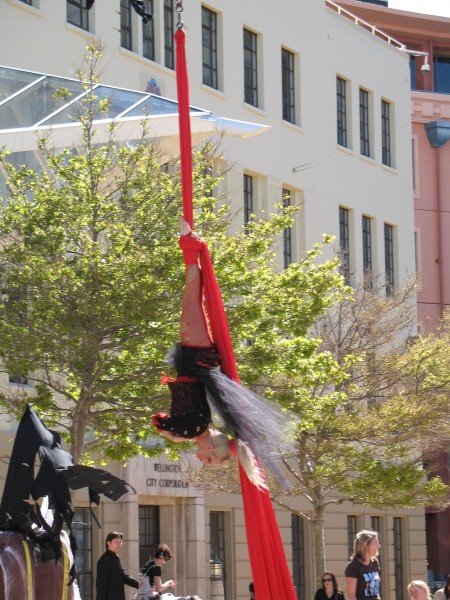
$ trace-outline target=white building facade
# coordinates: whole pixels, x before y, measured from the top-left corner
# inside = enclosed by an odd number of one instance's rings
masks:
[[[388,41],[353,23],[324,0],[266,1],[185,0],[182,15],[186,37],[191,103],[225,117],[270,126],[269,132],[243,140],[224,136],[221,150],[231,169],[221,185],[231,198],[236,228],[243,225],[249,213],[268,212],[284,197],[304,207],[288,240],[279,246],[280,264],[296,260],[326,233],[337,236],[330,253],[340,251],[349,281],[353,284],[366,270],[386,278],[387,288],[401,285],[415,270],[411,150],[410,92],[408,56]],[[80,525],[80,564],[86,600],[96,597],[92,590],[96,559],[103,550],[103,539],[110,529],[125,532],[123,563],[129,574],[136,574],[148,547],[162,540],[171,546],[176,557],[165,568],[164,577],[178,579],[177,593],[196,593],[205,600],[215,596],[218,584],[210,579],[210,559],[222,560],[225,600],[247,599],[250,574],[240,496],[205,494],[183,481],[176,465],[162,457],[157,462],[137,457],[126,465],[111,466],[136,488],[137,495],[127,494],[119,503],[103,502],[98,514],[104,530],[91,526],[87,502],[77,497]],[[154,93],[176,100],[173,35],[177,19],[174,0],[146,0],[145,4],[155,18],[146,26],[125,0],[96,0],[89,11],[84,0],[0,0],[0,63],[9,67],[71,77],[83,59],[85,46],[94,39],[106,48],[101,81],[105,84]],[[344,585],[344,568],[349,556],[349,540],[359,528],[379,529],[382,547],[383,600],[403,600],[409,580],[426,578],[425,534],[423,510],[374,510],[345,503],[330,510],[326,517],[327,566]],[[277,518],[299,597],[304,600],[315,593],[315,579],[309,522],[277,509]],[[4,422],[0,436],[1,455],[8,455],[13,424]],[[299,497],[296,508],[308,513],[308,504]]]

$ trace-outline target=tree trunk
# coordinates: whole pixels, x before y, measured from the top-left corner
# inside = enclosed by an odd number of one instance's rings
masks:
[[[314,554],[315,571],[317,588],[322,586],[321,581],[322,575],[326,569],[325,547],[324,532],[324,513],[325,511],[324,506],[313,503],[313,514],[311,520],[313,532]]]

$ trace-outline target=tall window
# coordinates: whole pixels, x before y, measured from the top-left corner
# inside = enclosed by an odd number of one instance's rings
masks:
[[[214,563],[218,564],[219,568],[214,570],[215,574],[213,577],[221,578],[224,584],[225,598],[226,596],[226,586],[227,580],[226,575],[227,571],[226,566],[225,535],[225,513],[222,511],[210,511],[210,563]],[[211,569],[211,573],[213,573],[213,569]]]
[[[257,65],[257,35],[249,30],[244,29],[244,38],[243,42],[244,50],[244,101],[249,104],[258,107],[258,88]]]
[[[93,591],[93,563],[92,540],[92,530],[91,513],[89,508],[75,508],[73,520],[73,534],[75,538],[77,547],[77,552],[75,556],[77,573],[77,579],[80,590],[81,597],[85,600],[93,600],[94,596]]]
[[[151,60],[155,60],[155,44],[154,23],[154,19],[150,19],[148,22],[142,25],[143,47],[143,56]],[[153,14],[153,0],[145,0],[145,9],[148,13]]]
[[[288,267],[292,262],[292,227],[286,227],[283,232],[283,260],[284,268]],[[291,192],[287,188],[282,190],[283,197],[282,201],[284,207],[289,207],[291,204]]]
[[[347,544],[348,556],[349,560],[353,554],[354,546],[354,542],[356,535],[358,531],[357,516],[353,515],[347,515]]]
[[[369,157],[370,155],[369,125],[369,93],[365,90],[360,88],[359,92],[360,106],[360,151],[362,155]]]
[[[383,545],[381,526],[381,520],[379,516],[371,516],[371,530],[374,531],[378,532],[379,541],[382,549],[384,544]],[[378,555],[378,559],[381,564],[381,554],[379,550]]]
[[[386,291],[388,295],[392,293],[395,284],[394,261],[394,229],[392,225],[386,224],[384,226],[385,254],[385,269]]]
[[[450,56],[446,55],[434,55],[433,58],[434,85],[435,89],[434,91],[449,94],[450,92]]]
[[[86,0],[67,0],[67,21],[72,24],[81,28],[89,32],[89,12],[86,6]],[[32,4],[31,0],[28,4]]]
[[[337,97],[337,141],[339,145],[347,147],[348,143],[347,136],[347,109],[346,86],[346,81],[338,76],[337,79],[337,91],[336,89]]]
[[[403,572],[402,568],[403,562],[403,542],[402,519],[398,517],[393,517],[393,541],[394,563],[394,571],[395,593],[395,600],[403,600],[404,589]]]
[[[131,5],[128,0],[121,0],[120,9],[120,24],[121,42],[121,46],[129,50],[132,50],[132,36],[131,13]]]
[[[282,116],[284,120],[295,124],[295,77],[294,73],[295,61],[295,57],[293,53],[285,49],[282,49]]]
[[[374,531],[378,532],[378,533],[380,537],[380,517],[378,516],[371,516],[371,530]]]
[[[249,175],[244,175],[243,187],[244,199],[244,226],[248,224],[254,211],[253,181],[253,177]]]
[[[387,166],[392,166],[391,149],[391,132],[390,109],[390,103],[386,101],[382,100],[381,105],[382,134],[382,163]]]
[[[215,89],[218,89],[218,75],[217,52],[217,14],[209,9],[202,7],[202,57],[203,83]]]
[[[362,230],[363,252],[363,266],[365,281],[364,285],[366,289],[371,289],[372,285],[371,277],[372,273],[372,237],[371,226],[372,222],[370,217],[364,216],[362,218]]]
[[[349,227],[349,210],[339,206],[339,229],[340,259],[341,263],[340,270],[348,286],[350,283],[350,250]]]
[[[142,567],[153,555],[155,549],[160,541],[160,526],[159,528],[160,519],[159,506],[139,506],[139,567]]]
[[[410,56],[409,66],[410,68],[410,77],[411,87],[412,91],[417,89],[416,74],[416,57],[412,56]]]
[[[298,600],[306,598],[305,582],[306,578],[305,549],[304,530],[304,521],[300,516],[292,514],[291,517],[292,554],[292,563],[293,581],[296,591],[296,596]]]
[[[173,0],[164,0],[164,32],[165,54],[165,61],[164,63],[166,67],[173,70],[175,66],[174,49],[174,9]]]

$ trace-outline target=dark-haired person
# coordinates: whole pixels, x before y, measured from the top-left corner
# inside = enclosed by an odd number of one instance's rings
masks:
[[[250,600],[255,600],[254,585],[253,581],[249,584]]]
[[[165,592],[170,588],[175,588],[177,584],[174,580],[169,580],[162,584],[161,576],[162,574],[161,568],[172,558],[171,550],[167,544],[159,544],[154,553],[153,560],[147,562],[142,569],[142,574],[149,578],[150,587],[155,589],[156,592],[161,593]]]
[[[434,595],[434,600],[450,600],[450,575],[448,575],[445,582],[444,586],[436,591]]]
[[[108,533],[105,542],[106,551],[99,559],[97,563],[96,592],[96,600],[125,600],[124,584],[135,588],[139,588],[139,581],[128,575],[122,567],[119,556],[123,541],[123,534],[115,531]]]
[[[324,572],[321,579],[322,583],[322,587],[321,587],[316,591],[314,600],[345,600],[344,594],[339,588],[335,575],[331,572]]]
[[[376,557],[380,547],[377,531],[363,530],[356,534],[354,542],[354,549],[351,561],[347,566],[345,570],[347,594],[348,600],[380,600],[381,585],[379,561]]]

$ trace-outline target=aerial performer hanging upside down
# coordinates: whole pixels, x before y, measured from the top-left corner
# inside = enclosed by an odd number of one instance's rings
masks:
[[[179,241],[185,264],[185,287],[181,313],[180,332],[180,343],[170,351],[166,361],[176,369],[176,378],[163,377],[163,383],[168,384],[171,395],[170,415],[159,413],[153,416],[153,423],[163,436],[175,442],[193,440],[198,446],[197,457],[205,464],[226,466],[236,453],[250,481],[259,487],[266,487],[260,465],[272,472],[286,488],[290,485],[278,463],[280,455],[290,450],[289,431],[293,432],[292,416],[284,414],[277,405],[255,394],[220,371],[221,358],[213,341],[203,303],[204,290],[199,258],[206,246],[204,241],[192,231],[185,220],[181,219],[181,235]],[[226,433],[214,429],[212,425],[212,411],[216,413]]]

